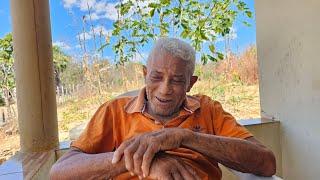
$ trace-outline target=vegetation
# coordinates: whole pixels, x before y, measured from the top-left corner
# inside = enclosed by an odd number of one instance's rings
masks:
[[[89,120],[100,104],[115,97],[124,92],[140,88],[145,84],[142,75],[141,64],[130,62],[137,54],[141,54],[139,49],[155,39],[168,35],[184,39],[190,42],[200,55],[201,64],[196,64],[196,74],[200,78],[190,94],[205,94],[221,102],[227,111],[234,115],[237,119],[244,118],[258,117],[260,112],[257,80],[256,50],[252,46],[240,56],[229,53],[226,57],[214,47],[217,39],[228,35],[239,14],[243,14],[250,19],[252,14],[246,4],[240,0],[206,0],[202,1],[190,0],[179,0],[175,1],[163,0],[155,1],[129,0],[120,2],[116,7],[118,14],[118,19],[113,24],[112,33],[104,37],[102,29],[96,34],[90,16],[91,11],[88,4],[89,19],[82,18],[82,29],[84,36],[82,40],[79,36],[79,45],[83,52],[80,60],[74,59],[65,53],[57,46],[53,46],[53,57],[56,86],[63,89],[57,94],[58,106],[58,116],[60,140],[68,140],[69,130],[80,123]],[[8,34],[0,40],[0,106],[6,102],[9,102],[8,98],[14,94],[15,83],[14,76],[14,65],[12,39],[12,35]],[[2,156],[7,156],[8,152],[12,153],[12,146],[19,148],[18,134],[8,137],[0,127],[0,144],[4,144],[0,148],[0,164]],[[85,30],[88,25],[93,32],[94,46],[94,52],[89,52],[85,36]],[[112,46],[116,64],[111,64],[110,59],[103,59],[103,49]],[[103,39],[107,39],[104,45]],[[98,52],[101,51],[101,57]],[[247,25],[247,22],[242,22]]]
[[[13,51],[12,36],[11,34],[7,34],[4,38],[0,39],[0,93],[0,99],[4,98],[5,102],[9,102],[11,97],[13,94],[13,90],[15,86],[14,72],[13,57]]]
[[[10,33],[6,35],[1,39],[0,40],[0,105],[5,105],[5,102],[9,102],[12,97],[14,93],[13,91],[15,87],[14,67],[13,48],[13,43],[12,34]],[[60,86],[61,78],[60,79],[60,74],[67,68],[67,64],[68,64],[71,58],[62,51],[60,47],[56,46],[53,46],[53,54],[54,70],[56,82],[57,86]]]
[[[145,45],[149,42],[161,36],[172,36],[179,37],[186,40],[189,40],[197,52],[201,52],[201,60],[204,64],[209,61],[216,61],[224,57],[221,52],[216,51],[215,42],[219,37],[224,37],[230,33],[230,30],[239,14],[243,14],[249,18],[252,18],[252,13],[244,2],[240,0],[207,0],[203,1],[193,0],[183,0],[173,1],[167,0],[153,1],[131,0],[119,3],[116,7],[118,12],[118,20],[113,23],[112,37],[107,37],[107,43],[100,48],[101,49],[107,46],[113,41],[112,47],[116,55],[116,61],[121,64],[130,61],[136,53],[140,53],[139,48]],[[245,20],[244,24],[249,25]],[[206,48],[210,51],[207,54]]]
[[[57,87],[60,87],[61,85],[61,79],[60,74],[67,68],[67,64],[68,64],[71,58],[63,52],[59,46],[53,46],[53,60],[54,66],[55,82]]]
[[[224,108],[238,119],[251,118],[260,117],[259,94],[257,72],[257,59],[255,47],[250,47],[240,55],[229,54],[229,58],[218,62],[211,62],[205,65],[197,64],[195,74],[199,76],[199,80],[195,85],[190,94],[205,94],[222,103]],[[81,123],[90,119],[98,107],[103,103],[127,91],[142,88],[144,83],[141,66],[139,63],[128,62],[116,69],[114,65],[108,64],[109,70],[102,66],[100,70],[101,74],[101,82],[102,92],[94,91],[85,87],[84,86],[70,96],[61,97],[68,99],[64,101],[58,101],[58,115],[60,138],[62,140],[68,139],[68,133],[70,129]],[[63,77],[65,73],[78,74],[70,71],[73,69],[66,69],[62,74]]]

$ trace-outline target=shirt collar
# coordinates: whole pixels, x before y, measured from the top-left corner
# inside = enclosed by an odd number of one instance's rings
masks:
[[[130,114],[133,113],[138,112],[143,113],[145,109],[147,99],[146,96],[146,90],[144,86],[139,92],[138,96],[133,97],[125,106],[124,108],[126,112]],[[196,97],[187,95],[183,107],[183,109],[191,113],[192,113],[198,109],[199,107],[200,109],[200,102],[198,98]]]

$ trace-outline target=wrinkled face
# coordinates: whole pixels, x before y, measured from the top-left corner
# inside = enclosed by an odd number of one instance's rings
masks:
[[[146,91],[148,102],[148,108],[152,114],[165,117],[170,116],[179,111],[183,102],[184,102],[186,96],[186,92],[189,91],[194,82],[189,82],[194,80],[190,77],[192,77],[188,71],[187,62],[179,59],[164,51],[159,51],[161,52],[155,53],[151,61],[149,61],[145,74],[146,87]]]

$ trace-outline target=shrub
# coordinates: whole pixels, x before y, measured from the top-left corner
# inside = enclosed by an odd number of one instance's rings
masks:
[[[240,82],[250,85],[259,83],[258,82],[258,73],[257,54],[256,47],[254,46],[249,46],[243,53],[238,56],[230,53],[226,58],[218,63],[213,69],[214,73],[218,75],[224,75],[227,80],[234,81],[242,81]]]

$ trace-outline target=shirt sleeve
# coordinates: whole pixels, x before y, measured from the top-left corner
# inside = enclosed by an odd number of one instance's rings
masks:
[[[107,102],[101,106],[99,108],[89,122],[85,129],[79,137],[79,138],[71,143],[71,147],[73,147],[77,148],[86,153],[93,154],[105,152],[110,152],[114,150],[115,144],[115,140],[113,130],[113,116],[109,106]]]
[[[224,110],[219,102],[215,101],[213,101],[213,124],[214,130],[216,135],[222,136],[239,138],[243,139],[254,136],[247,130],[247,129],[238,123],[237,122],[235,118],[229,113],[224,111]]]

